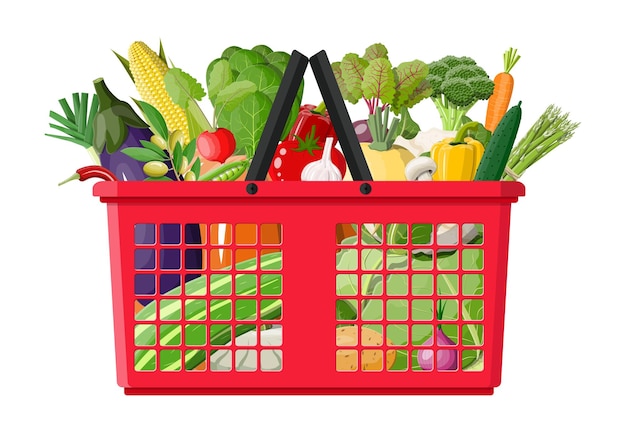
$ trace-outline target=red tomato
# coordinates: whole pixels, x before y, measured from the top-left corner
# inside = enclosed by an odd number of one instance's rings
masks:
[[[313,146],[308,145],[301,141],[288,139],[278,144],[277,149],[269,169],[269,176],[274,181],[288,181],[292,180],[301,181],[301,174],[306,165],[310,163],[321,159],[323,150],[323,143],[314,143]],[[331,159],[333,163],[339,170],[344,177],[347,167],[345,158],[339,149],[334,147],[331,152]]]

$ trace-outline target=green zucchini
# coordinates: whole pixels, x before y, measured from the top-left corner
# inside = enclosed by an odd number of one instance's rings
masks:
[[[481,181],[493,181],[500,180],[504,171],[515,141],[520,124],[522,111],[521,110],[521,100],[517,105],[510,108],[505,114],[497,126],[486,148],[478,167],[474,180]]]
[[[204,340],[206,334],[207,326],[211,345],[225,345],[233,338],[255,328],[255,324],[245,324],[245,320],[255,320],[257,311],[253,295],[259,290],[265,295],[271,296],[260,300],[260,319],[265,320],[272,320],[281,316],[282,302],[278,297],[282,293],[281,274],[273,272],[263,273],[261,277],[260,286],[256,287],[256,277],[254,273],[240,273],[235,274],[236,297],[234,301],[251,299],[237,303],[234,313],[231,298],[222,298],[218,296],[229,296],[235,288],[231,282],[231,274],[227,273],[211,280],[210,300],[206,296],[207,276],[203,275],[185,284],[185,295],[183,299],[172,298],[171,304],[161,305],[159,317],[161,321],[169,321],[172,325],[165,324],[158,330],[151,323],[157,319],[157,302],[153,301],[138,312],[135,319],[137,326],[134,333],[134,344],[137,349],[135,356],[135,370],[155,370],[156,351],[152,349],[159,341],[162,345],[170,341],[182,341],[182,331],[186,340]],[[206,349],[186,349],[184,353],[185,368],[190,371],[206,359]],[[278,252],[261,256],[263,270],[275,271],[282,269],[282,254]],[[181,370],[181,362],[179,356],[162,361],[158,370]],[[257,259],[253,258],[238,264],[238,271],[248,271],[257,269]],[[234,336],[231,331],[230,319],[236,320]],[[180,293],[182,290],[178,287],[167,294]],[[206,300],[210,306],[200,301],[185,302],[192,299]],[[184,303],[184,317],[180,306]],[[176,349],[176,343],[170,347]],[[207,323],[207,309],[209,314]],[[211,353],[218,349],[213,348]]]

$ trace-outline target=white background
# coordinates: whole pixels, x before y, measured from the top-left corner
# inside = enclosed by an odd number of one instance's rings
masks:
[[[6,2],[2,5],[0,91],[2,221],[0,385],[3,403],[0,409],[0,429],[15,431],[58,429],[68,431],[103,430],[154,431],[185,430],[257,430],[478,430],[624,430],[625,342],[624,219],[624,125],[623,22],[612,2],[504,2],[466,1],[428,2],[402,1],[317,2],[272,1],[188,2],[74,2],[59,0],[39,4]],[[530,169],[522,179],[528,194],[513,205],[502,386],[490,397],[128,397],[116,384],[105,205],[91,195],[92,184],[75,182],[58,188],[57,183],[91,161],[86,152],[76,145],[46,137],[49,109],[58,109],[57,100],[78,91],[92,92],[92,80],[102,76],[115,94],[126,101],[138,96],[112,50],[125,54],[132,41],[141,40],[156,49],[160,38],[174,63],[204,82],[205,67],[230,44],[249,48],[260,43],[285,52],[295,49],[310,55],[324,48],[333,62],[348,52],[362,53],[369,44],[382,41],[388,48],[393,65],[418,58],[429,63],[447,54],[473,56],[493,77],[501,68],[503,51],[513,45],[523,57],[512,72],[516,80],[513,101],[523,100],[522,131],[526,131],[547,105],[554,102],[582,123],[574,138]],[[423,129],[439,125],[432,102],[424,101],[410,112]],[[305,90],[306,103],[319,103],[319,91],[313,83]],[[354,119],[365,115],[365,105],[349,106]],[[477,105],[470,114],[483,117],[485,105]]]

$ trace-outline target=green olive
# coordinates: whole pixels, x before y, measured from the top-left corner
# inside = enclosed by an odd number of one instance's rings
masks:
[[[144,164],[143,170],[146,175],[150,177],[161,177],[165,175],[168,171],[168,167],[163,162],[159,161],[151,161]]]
[[[181,172],[181,173],[186,171],[189,165],[187,157],[183,156],[181,163],[181,164],[179,172]]]
[[[185,174],[184,179],[186,181],[195,181],[196,179],[196,177],[194,173],[195,172],[189,171]]]
[[[175,147],[177,143],[181,142],[181,146],[184,142],[184,135],[182,131],[180,130],[174,130],[170,135],[168,140],[168,144],[169,150],[173,152]]]
[[[159,147],[160,149],[165,150],[167,147],[167,142],[161,137],[157,135],[153,135],[150,139],[151,142]]]

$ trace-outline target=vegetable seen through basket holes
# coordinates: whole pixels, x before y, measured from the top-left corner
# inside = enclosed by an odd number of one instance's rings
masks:
[[[194,270],[199,272],[203,267],[203,254],[200,248],[192,248],[188,246],[202,244],[201,228],[199,224],[188,224],[169,223],[157,225],[151,224],[135,224],[134,229],[134,243],[138,246],[135,250],[134,259],[134,269],[139,270],[152,270],[157,267],[163,270],[178,270],[183,268],[185,272],[184,282],[188,282],[198,278],[201,274],[187,273]],[[170,273],[162,273],[156,281],[151,275],[144,279],[139,278],[135,280],[135,295],[153,295],[157,293],[157,288],[159,294],[166,294],[182,284],[181,275],[175,272]],[[156,244],[157,238],[160,245],[164,245],[168,247],[159,250],[159,256],[155,256],[155,250],[150,246]],[[139,302],[144,305],[150,302],[150,299],[140,299]]]
[[[232,317],[239,321],[254,321],[258,312],[261,320],[268,322],[278,319],[282,312],[282,300],[276,297],[282,293],[281,274],[274,272],[282,268],[282,254],[278,252],[261,256],[261,268],[272,271],[262,276],[258,286],[255,274],[240,273],[235,276],[237,295],[248,296],[256,294],[258,289],[262,295],[273,296],[262,300],[258,311],[255,302],[241,302],[244,306],[236,308],[234,317],[232,313],[232,300],[223,297],[232,293],[233,282],[230,274],[216,275],[208,285],[205,274],[185,285],[185,294],[191,296],[205,295],[207,285],[211,286],[211,294],[217,296],[210,301],[210,318],[214,321],[226,321]],[[235,325],[233,333],[230,323],[214,324],[210,326],[209,335],[212,355],[219,349],[214,346],[224,346],[230,342],[234,338],[257,328],[256,324],[245,324]],[[156,319],[157,313],[166,315],[159,317],[164,320],[178,320],[182,316],[181,302],[173,302],[165,310],[157,308],[157,302],[149,301],[145,307],[136,313],[136,322],[150,322]],[[135,370],[154,370],[156,366],[156,352],[152,350],[138,350],[135,359]],[[202,321],[207,319],[207,311],[202,302],[191,302],[185,305],[184,316],[190,321]],[[190,350],[186,352],[184,359],[184,368],[189,371],[195,368],[207,359],[207,353],[205,349]],[[135,346],[155,346],[156,333],[149,330],[149,326],[143,326],[135,335]],[[185,332],[185,342],[190,345],[206,345],[206,331],[199,325],[196,331]],[[175,325],[169,327],[159,336],[169,340],[181,338],[182,326]],[[165,360],[160,365],[160,370],[179,370],[183,367],[180,357]],[[257,259],[253,258],[237,264],[238,269],[244,271],[258,268]],[[181,288],[177,287],[170,293],[175,296],[182,294]]]
[[[386,325],[386,334],[394,347],[398,346],[397,357],[391,369],[406,370],[410,361],[412,370],[422,370],[417,357],[420,350],[427,349],[428,339],[434,337],[431,321],[433,317],[433,283],[437,286],[439,296],[443,297],[445,303],[440,304],[438,314],[441,318],[441,330],[454,345],[445,349],[452,349],[452,356],[457,355],[461,369],[482,368],[483,327],[480,322],[483,318],[483,275],[474,272],[464,275],[462,281],[454,275],[443,274],[448,269],[483,269],[483,251],[479,248],[465,249],[461,257],[453,247],[447,252],[438,252],[436,258],[420,251],[409,253],[399,245],[398,249],[390,249],[384,254],[388,268],[396,270],[413,269],[419,271],[412,276],[395,271],[387,275],[383,284],[382,275],[376,274],[362,278],[359,285],[358,276],[341,271],[337,276],[336,291],[340,298],[336,305],[338,319],[349,322],[357,318],[372,322],[381,321],[385,316],[387,320],[399,322]],[[356,248],[348,247],[357,243],[357,236],[346,238],[341,244],[347,246],[337,253],[337,270],[353,270],[360,264],[362,269],[381,270],[383,261],[382,236],[386,235],[387,244],[405,245],[410,244],[430,244],[433,231],[432,224],[388,224],[384,233],[381,225],[373,229],[362,226],[360,230],[360,242],[366,245],[359,258]],[[399,300],[388,304],[386,308],[374,297],[384,292],[388,295],[403,297],[410,293],[413,297],[410,301]],[[464,238],[463,243],[482,245],[482,225],[476,225],[471,238]],[[420,274],[419,270],[429,271],[435,264],[442,272],[433,280],[431,274]],[[421,348],[417,351],[401,349],[408,344]],[[400,321],[411,319],[414,323],[410,329]],[[461,301],[454,298],[458,293],[471,297]],[[361,304],[354,297],[364,295],[364,300]],[[450,322],[460,320],[464,321],[461,326]],[[353,224],[354,231],[360,229]],[[414,324],[424,320],[425,324]],[[356,291],[360,284],[361,293]]]

